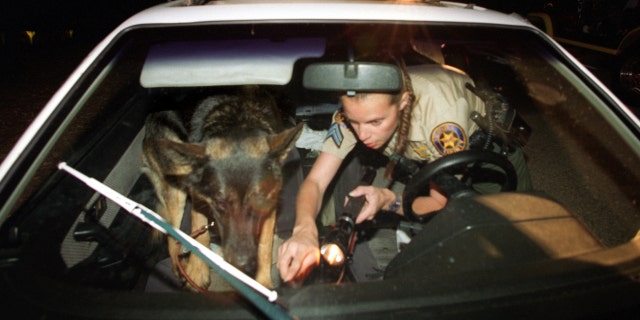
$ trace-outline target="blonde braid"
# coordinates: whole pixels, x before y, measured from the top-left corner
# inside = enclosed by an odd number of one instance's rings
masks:
[[[415,101],[415,95],[413,89],[411,80],[407,71],[405,63],[401,60],[398,64],[400,66],[403,78],[403,89],[399,95],[393,100],[398,100],[397,103],[402,103],[402,97],[405,91],[409,94],[407,104],[401,112],[395,148],[385,171],[385,178],[390,179],[392,178],[393,172],[398,161],[398,156],[403,156],[407,148],[409,131],[411,126],[411,116]]]

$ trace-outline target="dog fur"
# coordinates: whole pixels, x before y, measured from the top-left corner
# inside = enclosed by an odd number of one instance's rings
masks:
[[[195,230],[214,220],[220,236],[222,256],[229,262],[267,287],[274,287],[271,277],[272,253],[276,208],[282,184],[282,164],[301,132],[301,125],[284,131],[278,109],[273,99],[263,91],[253,88],[240,94],[211,96],[200,102],[188,122],[182,121],[184,116],[179,111],[163,111],[149,115],[146,122],[146,133],[143,145],[144,171],[152,183],[159,201],[157,210],[172,226],[179,227],[189,198],[191,202],[191,229]],[[174,267],[174,272],[179,275],[178,264],[182,264],[187,276],[202,288],[208,288],[210,281],[209,266],[195,256],[184,259],[178,243],[172,239],[168,239],[168,251]],[[195,237],[197,241],[208,247],[210,240],[209,231]],[[190,289],[196,289],[187,284]]]

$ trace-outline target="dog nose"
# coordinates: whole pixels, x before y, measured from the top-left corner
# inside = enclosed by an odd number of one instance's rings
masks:
[[[257,263],[254,261],[246,261],[237,266],[241,271],[248,275],[254,278],[257,272]]]
[[[249,261],[241,266],[240,269],[246,274],[254,278],[257,272],[257,263],[254,261]]]
[[[241,255],[233,254],[227,261],[233,265],[241,271],[251,277],[255,277],[257,270],[257,260],[253,259],[247,255]]]

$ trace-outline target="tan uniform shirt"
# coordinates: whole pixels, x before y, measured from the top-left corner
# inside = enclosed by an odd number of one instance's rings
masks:
[[[416,99],[412,114],[408,146],[404,156],[413,160],[432,161],[444,155],[467,149],[469,142],[469,136],[477,129],[477,125],[470,119],[470,113],[475,110],[484,116],[485,112],[484,102],[464,86],[466,82],[473,84],[473,80],[460,70],[451,67],[434,64],[409,67],[407,70],[410,76]],[[344,159],[354,147],[357,141],[357,137],[346,124],[337,121],[334,113],[334,121],[331,126],[324,142],[322,151],[332,154]],[[390,155],[395,147],[396,133],[384,151],[385,155]]]

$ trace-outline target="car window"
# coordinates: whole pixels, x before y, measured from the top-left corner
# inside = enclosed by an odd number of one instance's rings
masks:
[[[136,110],[135,106],[139,103],[141,87],[138,82],[141,66],[141,60],[145,51],[140,51],[125,45],[126,50],[115,50],[110,57],[104,59],[94,70],[91,77],[69,94],[67,104],[63,106],[62,112],[70,112],[70,116],[62,115],[56,123],[42,130],[48,132],[42,144],[36,163],[41,165],[34,167],[33,178],[29,183],[24,194],[20,196],[20,203],[44,184],[44,178],[55,173],[57,163],[66,158],[84,157],[90,152],[95,152],[95,147],[114,126],[126,125],[125,112],[132,110]]]

